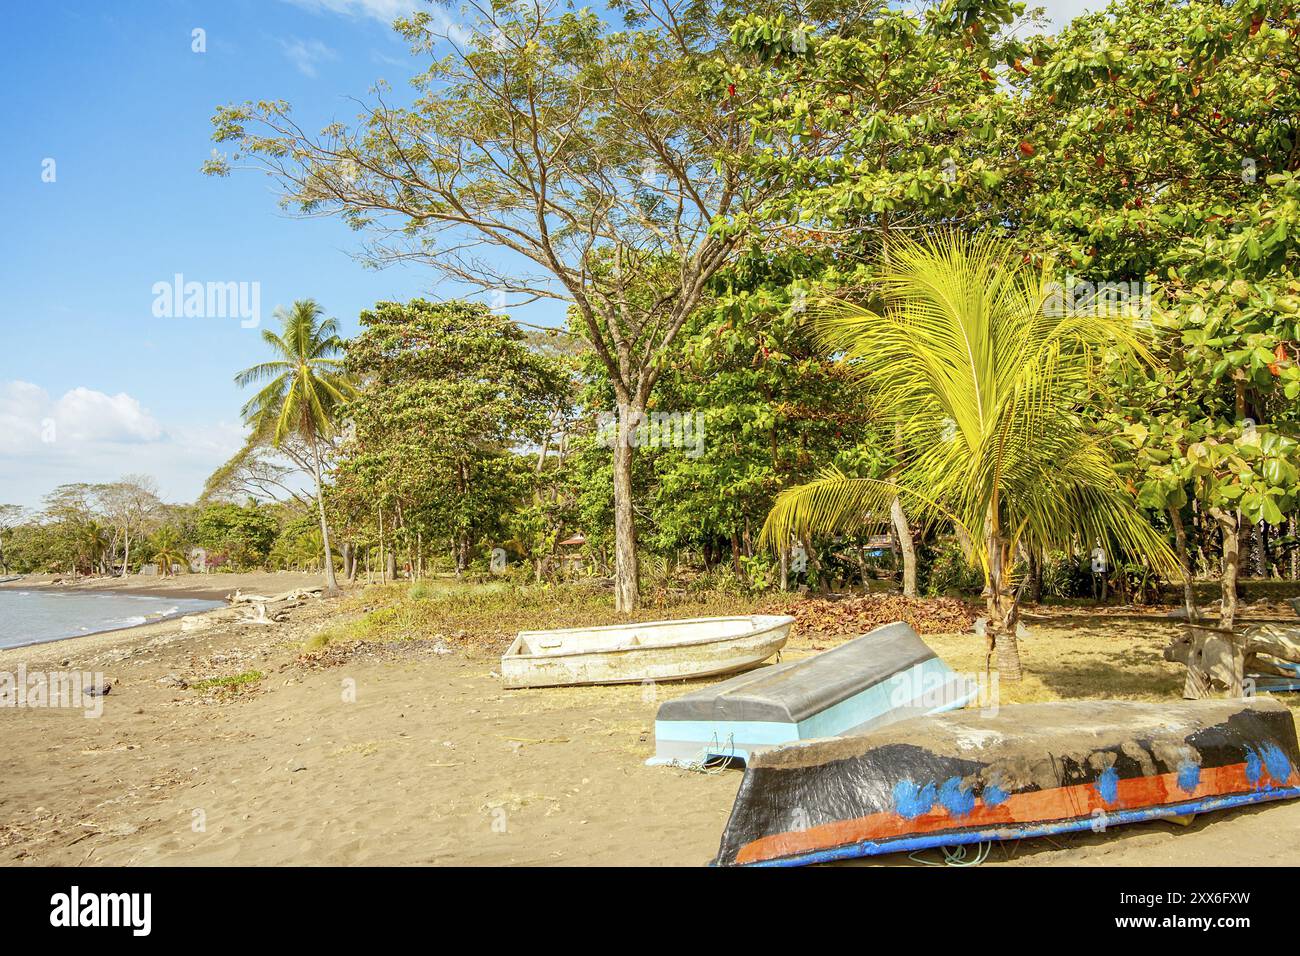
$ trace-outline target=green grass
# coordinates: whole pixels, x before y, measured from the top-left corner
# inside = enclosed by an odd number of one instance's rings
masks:
[[[503,581],[477,583],[436,580],[372,586],[349,599],[341,611],[352,618],[328,628],[302,644],[303,653],[316,653],[333,644],[359,641],[378,642],[441,639],[486,648],[500,654],[519,630],[576,627],[607,624],[620,620],[645,620],[755,613],[760,601],[727,591],[683,591],[674,595],[647,595],[647,604],[628,619],[615,614],[613,591],[590,583],[519,585]]]
[[[189,685],[191,690],[204,691],[217,688],[233,688],[255,683],[264,679],[266,675],[262,672],[255,670],[250,670],[237,675],[223,677],[209,678]]]

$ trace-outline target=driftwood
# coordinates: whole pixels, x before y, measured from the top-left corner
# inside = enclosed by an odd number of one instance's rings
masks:
[[[1300,627],[1259,624],[1236,630],[1231,630],[1193,625],[1188,628],[1189,633],[1176,640],[1164,649],[1164,659],[1181,663],[1188,667],[1183,696],[1190,699],[1205,698],[1217,690],[1226,690],[1231,697],[1243,696],[1247,674],[1294,676],[1292,672],[1279,665],[1277,661],[1300,663]]]
[[[270,596],[251,594],[245,594],[237,590],[230,600],[231,604],[247,603],[252,604],[273,604],[293,600],[302,600],[307,598],[319,596],[323,591],[323,587],[315,587],[313,588],[300,588]]]
[[[232,606],[240,606],[248,614],[244,623],[270,625],[285,620],[287,611],[303,605],[308,598],[319,597],[324,588],[315,588],[301,588],[271,596],[252,594],[245,595],[238,591],[230,599]]]
[[[1264,654],[1294,663],[1300,663],[1300,627],[1269,624],[1262,624],[1249,627],[1243,633],[1246,654]]]

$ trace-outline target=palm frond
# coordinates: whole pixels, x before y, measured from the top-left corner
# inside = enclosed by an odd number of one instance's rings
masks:
[[[1163,573],[1178,574],[1179,566],[1167,542],[1146,521],[1115,472],[1111,459],[1093,436],[1086,412],[1102,365],[1118,361],[1154,362],[1132,318],[1121,314],[1081,315],[1047,309],[1049,291],[1044,277],[1007,255],[990,235],[967,236],[952,232],[895,244],[877,279],[887,307],[876,311],[831,298],[809,310],[812,327],[823,347],[837,358],[861,386],[874,417],[893,427],[905,465],[884,482],[829,473],[780,495],[764,529],[763,540],[770,543],[790,534],[843,530],[884,519],[893,496],[898,495],[920,521],[946,520],[962,527],[973,540],[1020,538],[1047,547],[1102,538],[1118,553],[1145,560]]]

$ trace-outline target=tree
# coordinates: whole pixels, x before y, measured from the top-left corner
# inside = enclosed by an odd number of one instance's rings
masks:
[[[1046,41],[1039,37],[1021,38],[1023,5],[996,0],[930,4],[919,10],[870,2],[798,6],[797,19],[760,9],[739,19],[731,30],[736,47],[754,55],[727,63],[728,87],[746,91],[743,112],[763,150],[754,154],[749,172],[770,197],[757,213],[768,247],[788,250],[802,260],[801,293],[857,295],[870,288],[877,264],[888,264],[894,240],[941,226],[1012,231],[1026,181],[1025,156],[1033,147],[1022,139],[1017,89],[1024,85]],[[891,523],[903,552],[903,594],[916,597],[916,553],[910,524],[899,501],[891,504]],[[902,451],[884,434],[883,443],[895,457]]]
[[[1300,114],[1300,37],[1290,5],[1268,0],[1235,3],[1185,3],[1174,0],[1125,0],[1102,13],[1081,17],[1062,33],[1034,85],[1027,115],[1039,117],[1036,188],[1026,192],[1025,231],[1066,269],[1086,274],[1092,287],[1139,285],[1150,304],[1161,368],[1117,377],[1112,418],[1115,446],[1144,506],[1168,514],[1178,539],[1184,507],[1209,517],[1222,535],[1220,626],[1230,630],[1235,622],[1238,572],[1251,531],[1262,546],[1264,527],[1281,523],[1298,503],[1300,352],[1300,158],[1295,117]],[[1196,613],[1189,589],[1184,593],[1189,614]]]
[[[157,484],[151,477],[142,475],[125,475],[115,483],[97,487],[97,499],[101,510],[113,525],[115,538],[120,535],[123,545],[122,576],[128,575],[130,570],[131,536],[133,532],[142,538],[145,534],[146,523],[159,512],[162,504],[158,496]]]
[[[878,278],[888,306],[880,313],[841,302],[823,307],[816,321],[826,347],[840,353],[858,375],[880,419],[895,426],[908,453],[896,473],[886,479],[851,478],[833,470],[780,496],[764,528],[764,540],[778,540],[786,533],[859,527],[866,521],[883,521],[894,495],[906,499],[925,521],[948,521],[983,546],[973,549],[986,579],[990,658],[996,649],[1001,679],[1020,680],[1021,667],[1015,631],[1023,588],[1017,588],[1012,566],[1021,544],[1037,549],[1101,540],[1115,552],[1147,559],[1158,569],[1176,575],[1179,564],[1166,543],[1142,516],[1092,425],[1098,366],[1142,353],[1130,316],[1083,316],[1052,308],[1043,278],[1014,261],[990,238],[945,234],[926,244],[900,243]]]
[[[188,559],[178,530],[171,526],[164,526],[157,531],[151,541],[151,560],[158,565],[160,572],[163,576],[171,576],[175,566],[180,566],[188,571]]]
[[[237,374],[235,381],[240,387],[266,383],[241,411],[244,421],[253,428],[249,444],[267,444],[278,449],[293,435],[303,442],[310,451],[324,556],[323,563],[328,592],[338,592],[324,503],[321,443],[333,437],[339,426],[339,408],[354,395],[355,389],[343,368],[343,346],[335,319],[323,319],[323,310],[314,300],[297,300],[291,310],[277,309],[275,314],[283,326],[280,334],[266,328],[261,335],[277,358],[251,367]]]
[[[379,90],[354,130],[335,123],[314,137],[291,120],[289,104],[272,102],[221,107],[214,118],[216,142],[231,143],[278,179],[288,203],[306,214],[335,213],[376,237],[366,254],[376,261],[413,260],[431,265],[443,275],[517,302],[551,299],[570,303],[573,326],[592,345],[612,384],[622,440],[613,443],[617,607],[628,612],[638,605],[635,520],[632,497],[633,433],[639,425],[678,332],[703,298],[707,281],[742,247],[747,215],[763,199],[761,189],[746,188],[740,162],[753,149],[736,94],[717,78],[735,54],[724,29],[730,8],[719,0],[621,0],[610,7],[627,25],[617,30],[589,8],[576,12],[546,0],[530,5],[470,3],[478,18],[476,38],[434,62],[415,80],[421,96],[411,108],[390,107]],[[421,11],[395,25],[418,50],[430,56],[441,41],[429,14]],[[210,174],[226,174],[230,161],[218,156],[205,167]]]
[[[26,509],[21,506],[12,504],[0,504],[0,572],[8,574],[9,568],[8,542],[14,530],[28,519]]]
[[[238,567],[258,565],[265,560],[279,532],[278,524],[267,508],[250,501],[246,506],[216,502],[203,506],[196,523],[194,541],[215,556],[228,560]]]
[[[542,443],[557,408],[570,403],[571,383],[562,363],[531,348],[520,330],[507,318],[480,305],[462,302],[435,303],[418,298],[408,303],[382,302],[361,314],[362,332],[345,346],[347,371],[364,385],[344,411],[353,427],[341,454],[334,506],[364,514],[375,499],[398,516],[400,533],[447,540],[452,546],[458,574],[468,565],[470,545],[488,531],[498,532],[517,485],[504,461],[516,446]]]
[[[733,551],[733,567],[763,567],[754,561],[754,539],[781,488],[814,478],[817,464],[833,463],[852,474],[879,476],[886,466],[888,450],[852,389],[845,369],[823,354],[803,315],[810,276],[825,270],[823,256],[811,250],[764,251],[752,250],[714,280],[721,287],[684,327],[681,355],[666,372],[656,401],[668,408],[696,410],[691,429],[684,429],[679,443],[652,456],[651,541],[660,551],[699,547],[709,565],[729,545]],[[791,541],[777,555],[787,584]],[[796,542],[806,548],[814,573],[820,562],[814,542]]]

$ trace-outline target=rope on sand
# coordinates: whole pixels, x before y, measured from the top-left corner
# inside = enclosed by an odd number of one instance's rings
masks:
[[[983,863],[987,858],[993,845],[992,841],[986,842],[982,841],[976,845],[974,856],[968,859],[968,845],[961,845],[954,847],[939,847],[944,857],[943,862],[923,859],[919,855],[920,850],[909,854],[909,859],[927,866],[974,866]]]
[[[678,765],[690,772],[711,775],[716,775],[724,772],[735,757],[734,735],[729,734],[725,754],[715,731],[712,742],[712,747],[708,746],[702,747],[695,758],[688,762]]]

